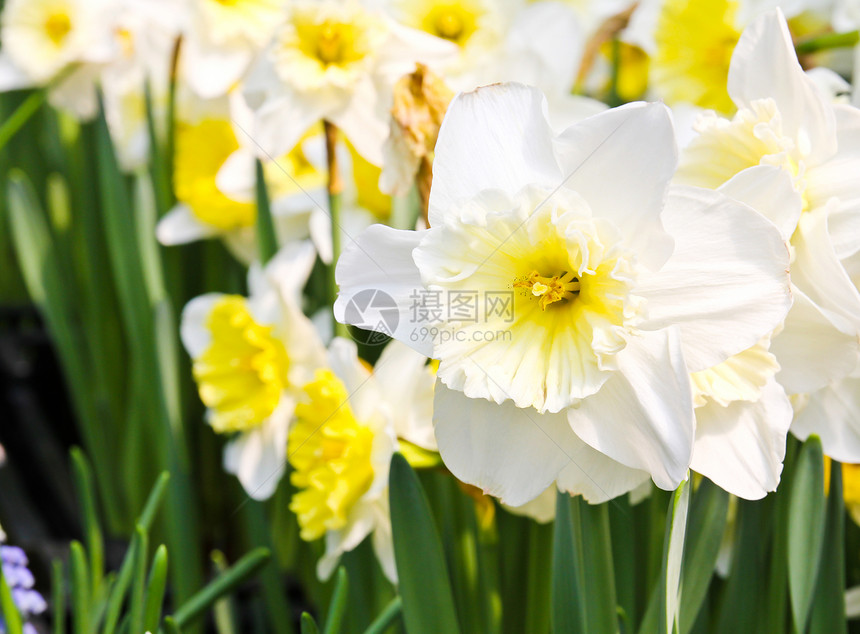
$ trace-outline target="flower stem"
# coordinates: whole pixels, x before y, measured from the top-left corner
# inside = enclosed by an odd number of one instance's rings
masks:
[[[338,131],[337,127],[329,121],[323,121],[324,129],[328,178],[327,186],[331,229],[332,258],[328,273],[328,287],[330,304],[333,305],[337,298],[338,289],[335,277],[336,265],[341,252],[341,196],[343,188],[343,183],[340,176],[336,150]],[[334,335],[339,336],[349,336],[346,326],[337,322],[332,313]]]
[[[39,109],[46,99],[47,92],[44,90],[36,90],[29,95],[12,114],[9,118],[5,120],[0,128],[0,149],[2,149]]]
[[[798,42],[795,47],[798,56],[813,54],[820,51],[839,48],[851,47],[857,45],[860,40],[860,31],[856,30],[848,32],[827,34]]]

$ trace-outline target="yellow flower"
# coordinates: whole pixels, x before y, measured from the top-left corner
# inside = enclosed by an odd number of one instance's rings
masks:
[[[224,296],[213,306],[206,324],[211,333],[211,345],[193,364],[194,377],[198,383],[201,400],[211,409],[210,423],[217,433],[243,431],[261,424],[274,410],[286,385],[289,360],[283,344],[273,336],[272,327],[258,324],[249,312],[246,300],[240,296]]]

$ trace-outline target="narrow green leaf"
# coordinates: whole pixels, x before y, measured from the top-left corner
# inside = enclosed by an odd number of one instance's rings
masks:
[[[577,542],[581,543],[581,526],[578,515],[579,506],[572,507],[570,495],[558,491],[556,498],[556,516],[553,537],[553,546],[551,600],[551,629],[554,634],[574,634],[585,631],[586,616],[581,593],[583,582],[579,577],[582,571],[582,567],[577,560],[577,554],[582,549],[576,547]]]
[[[586,632],[615,632],[618,628],[618,608],[616,596],[608,508],[608,504],[591,505],[578,496],[572,502],[579,507],[579,515],[581,523],[581,550],[578,555],[582,568],[581,579],[585,580],[582,589],[582,600],[586,608]]]
[[[87,550],[90,561],[90,568],[89,572],[92,594],[98,594],[104,572],[104,547],[103,536],[97,512],[95,490],[92,473],[89,463],[81,450],[76,447],[71,449],[71,454],[74,470],[74,475],[84,519],[84,531],[86,536]]]
[[[683,558],[687,519],[690,495],[689,481],[684,481],[676,490],[672,497],[667,518],[666,536],[664,546],[664,565],[660,589],[662,598],[659,619],[658,632],[671,634],[677,626],[682,589],[681,584],[681,567]]]
[[[5,621],[8,634],[23,634],[22,618],[12,596],[11,591],[5,579],[2,568],[2,564],[0,564],[0,613]]]
[[[40,89],[31,93],[11,115],[0,126],[0,149],[2,149],[39,109],[46,99],[47,93],[47,89]]]
[[[177,625],[175,621],[172,617],[168,616],[164,620],[163,626],[166,634],[182,634],[180,626]]]
[[[52,578],[51,593],[53,620],[53,630],[54,634],[66,634],[66,629],[65,623],[66,619],[66,593],[63,562],[59,560],[52,561]]]
[[[349,588],[348,577],[345,569],[342,565],[338,570],[336,576],[335,588],[333,593],[325,623],[324,634],[338,634],[341,630],[344,616],[346,611]]]
[[[278,242],[270,207],[270,202],[267,190],[262,162],[258,158],[255,162],[256,172],[256,193],[257,213],[256,228],[260,263],[264,265],[278,252]]]
[[[320,631],[315,621],[311,615],[307,612],[303,612],[301,616],[301,634],[320,634]]]
[[[159,508],[171,475],[167,472],[162,472],[159,476],[151,491],[143,510],[140,515],[137,524],[143,528],[147,532],[150,530],[156,514]]]
[[[692,628],[707,594],[716,564],[725,527],[727,522],[729,494],[704,477],[691,501],[687,540],[682,576],[683,598],[680,609],[680,630],[682,634],[687,634]]]
[[[540,524],[534,521],[528,521],[526,525],[527,555],[525,577],[525,599],[524,625],[536,634],[544,634],[550,631],[552,575],[548,575],[546,571],[552,569],[553,545],[553,524]],[[519,563],[521,550],[510,549],[505,553],[509,561]],[[516,597],[520,595],[519,589],[522,585],[522,577],[514,585]],[[511,605],[511,600],[505,606],[505,619],[507,620]],[[500,526],[500,535],[504,527]]]
[[[427,498],[413,470],[402,455],[396,453],[392,458],[389,479],[389,490],[393,539],[400,594],[403,601],[403,614],[407,631],[411,634],[418,634],[442,632],[456,634],[459,630],[443,549]]]
[[[135,563],[138,557],[137,552],[143,545],[137,532],[135,532],[122,563],[119,574],[110,594],[108,600],[103,631],[104,634],[113,634],[116,630],[120,619],[122,606],[127,593],[132,584]],[[142,527],[142,522],[137,525]]]
[[[827,501],[827,517],[821,565],[811,611],[809,634],[843,634],[847,632],[845,592],[845,508],[843,494],[843,476],[841,464],[832,460],[829,495]]]
[[[174,621],[179,627],[183,627],[200,617],[213,605],[216,600],[232,591],[247,578],[251,576],[264,565],[271,557],[270,551],[265,548],[257,548],[244,556],[231,568],[211,582],[182,605],[173,616]]]
[[[74,634],[90,634],[91,630],[90,607],[91,596],[87,560],[83,546],[77,541],[72,541],[70,551],[71,577],[71,591],[73,624]]]
[[[139,524],[134,531],[139,545],[135,552],[130,603],[130,627],[132,631],[142,631],[144,619],[145,605],[146,571],[146,561],[148,553],[148,535]]]
[[[365,634],[382,634],[398,620],[402,614],[402,599],[398,596],[393,598],[383,611],[379,615],[370,625],[365,631]]]
[[[167,579],[168,561],[167,547],[163,544],[158,547],[153,558],[147,585],[144,619],[144,630],[153,633],[157,630],[160,621]]]
[[[826,511],[825,506],[823,457],[820,439],[811,435],[803,445],[799,454],[792,487],[789,511],[788,542],[788,557],[789,591],[795,628],[799,632],[805,632],[821,560],[825,528]]]

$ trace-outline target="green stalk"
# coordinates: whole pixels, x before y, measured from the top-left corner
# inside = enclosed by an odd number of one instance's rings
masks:
[[[365,631],[365,634],[381,634],[394,624],[396,620],[400,618],[402,613],[402,599],[398,596],[391,600],[387,607],[383,611],[371,624]]]
[[[328,280],[329,302],[332,307],[337,298],[338,288],[335,275],[336,265],[342,249],[341,240],[341,211],[343,183],[339,171],[336,153],[338,130],[336,126],[328,121],[324,121],[324,126],[328,175],[328,197],[331,226],[332,260],[328,272]],[[337,322],[332,315],[334,332],[336,336],[348,337],[348,331],[345,325]]]
[[[47,90],[37,90],[29,95],[12,114],[0,127],[0,149],[3,149],[6,145],[14,136],[32,117],[46,100],[47,94]]]
[[[798,56],[807,55],[821,51],[839,48],[846,48],[856,46],[860,40],[860,31],[855,30],[850,32],[838,33],[832,33],[815,37],[798,42],[795,47],[796,52]]]

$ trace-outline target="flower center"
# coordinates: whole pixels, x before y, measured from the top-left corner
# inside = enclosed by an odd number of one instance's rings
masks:
[[[249,312],[245,298],[239,296],[226,296],[215,305],[209,315],[207,325],[212,339],[209,348],[193,362],[193,373],[197,382],[201,399],[213,412],[209,422],[217,432],[243,431],[261,424],[275,409],[287,384],[288,357],[282,343],[272,335],[272,327],[258,324]]]
[[[527,288],[533,296],[539,298],[541,309],[546,310],[547,306],[556,302],[574,299],[580,292],[580,281],[573,273],[567,272],[550,278],[541,276],[537,270],[533,270],[525,280],[518,281],[513,284],[514,288]]]
[[[480,11],[475,7],[464,6],[460,3],[442,3],[431,8],[424,17],[421,25],[422,29],[436,36],[456,43],[463,46],[477,30]]]
[[[354,505],[370,487],[374,474],[371,458],[374,435],[371,429],[357,420],[348,403],[349,396],[341,380],[329,370],[318,370],[314,380],[303,388],[308,399],[296,407],[296,420],[289,434],[288,444],[290,448],[289,459],[292,466],[291,482],[297,488],[289,507],[296,514],[301,528],[301,537],[307,541],[322,537],[326,531],[340,529],[347,524],[349,514]]]
[[[63,12],[57,12],[48,16],[44,23],[44,30],[50,40],[57,46],[61,46],[65,40],[72,27],[71,20],[67,13]]]

